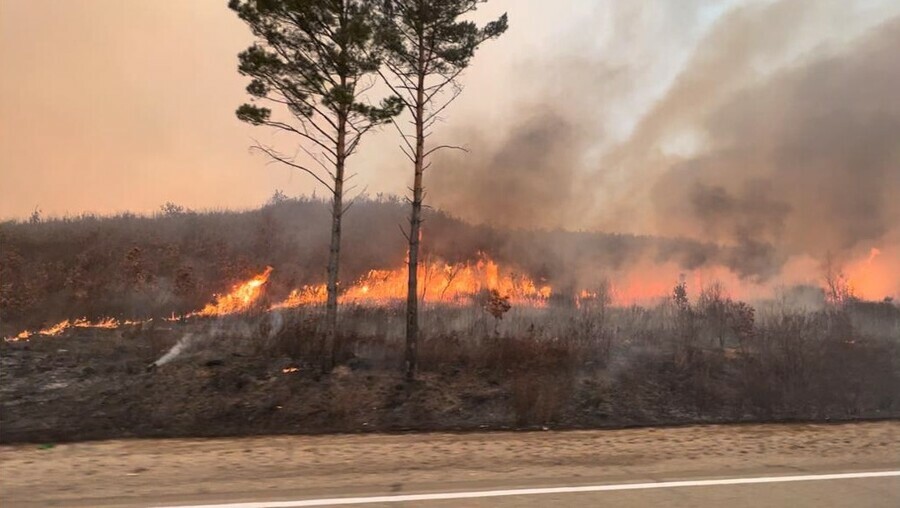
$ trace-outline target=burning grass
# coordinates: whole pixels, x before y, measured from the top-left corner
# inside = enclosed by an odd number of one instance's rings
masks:
[[[418,273],[422,288],[420,298],[422,302],[461,305],[470,303],[485,291],[497,291],[517,304],[532,306],[544,306],[553,292],[549,285],[537,283],[527,275],[504,268],[484,253],[477,253],[475,261],[456,263],[437,261],[424,264],[419,268]],[[342,304],[375,307],[395,304],[406,300],[407,270],[404,266],[391,270],[370,270],[342,292],[339,299]],[[286,309],[325,303],[326,291],[324,284],[292,290],[287,298],[273,305],[271,309]]]
[[[258,300],[263,292],[263,287],[268,281],[273,269],[272,267],[267,267],[264,271],[248,280],[235,286],[229,293],[222,295],[217,295],[214,302],[206,305],[204,308],[197,312],[189,314],[188,317],[195,316],[200,316],[211,317],[228,315],[241,312],[245,312],[251,308]]]
[[[470,304],[491,293],[507,302],[528,307],[541,307],[546,305],[552,291],[548,285],[539,286],[527,276],[504,269],[484,254],[480,254],[475,262],[452,264],[436,262],[421,266],[419,279],[423,281],[421,300],[431,304],[456,306]],[[250,311],[255,309],[273,312],[305,306],[318,306],[325,302],[326,293],[324,285],[305,287],[293,290],[284,300],[263,307],[259,304],[273,271],[273,267],[267,267],[264,271],[234,286],[230,292],[214,296],[214,300],[199,310],[167,319],[171,321],[201,317],[221,317]],[[368,307],[390,306],[405,301],[406,281],[405,267],[392,270],[371,270],[340,294],[340,302],[345,305]],[[117,328],[149,323],[150,319],[140,321],[106,318],[96,321],[81,318],[71,321],[67,319],[49,327],[34,331],[23,331],[5,340],[26,340],[35,335],[57,336],[69,328]]]
[[[323,268],[326,264],[328,211],[323,202],[305,199],[281,201],[252,211],[197,213],[173,209],[153,218],[124,214],[113,217],[82,216],[31,223],[0,223],[0,336],[51,329],[57,323],[82,319],[95,323],[111,317],[121,322],[245,311],[246,300],[256,300],[259,307],[285,309],[324,301]],[[885,244],[835,264],[829,278],[815,259],[788,260],[781,275],[760,284],[750,282],[758,278],[730,264],[740,254],[728,248],[686,240],[571,232],[508,231],[469,225],[437,211],[429,211],[423,236],[423,264],[419,276],[423,302],[465,305],[493,289],[510,298],[512,306],[545,306],[556,300],[577,301],[601,289],[616,306],[649,305],[669,294],[672,285],[683,273],[692,292],[722,280],[736,297],[746,301],[773,297],[777,285],[813,288],[812,300],[865,298],[875,300],[900,295],[896,270],[897,250]],[[342,273],[344,304],[391,305],[405,292],[404,245],[395,225],[404,221],[407,209],[397,199],[361,199],[346,220]],[[248,293],[220,303],[212,295],[224,295],[262,273],[267,265],[274,268],[259,297],[251,286]]]

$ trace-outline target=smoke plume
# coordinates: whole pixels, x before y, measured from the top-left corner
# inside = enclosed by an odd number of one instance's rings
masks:
[[[627,68],[618,74],[608,61],[548,61],[543,97],[551,98],[536,109],[528,97],[506,125],[473,125],[456,133],[469,142],[470,154],[447,153],[438,159],[425,185],[435,188],[434,203],[470,220],[505,226],[627,232],[694,239],[719,245],[721,249],[702,249],[690,260],[679,254],[681,266],[709,263],[724,266],[740,277],[765,282],[780,274],[791,259],[858,259],[875,247],[900,262],[900,199],[900,65],[896,55],[900,42],[900,18],[895,7],[868,10],[848,2],[805,0],[743,4],[720,16],[699,40],[668,86],[618,141],[607,126],[610,111],[626,98]]]

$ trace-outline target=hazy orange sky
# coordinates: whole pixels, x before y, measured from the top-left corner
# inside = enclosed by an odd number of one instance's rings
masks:
[[[900,13],[900,5],[891,0],[650,0],[639,2],[612,0],[491,0],[480,11],[485,19],[509,12],[510,32],[480,50],[464,78],[466,90],[437,127],[435,140],[470,146],[471,154],[439,161],[426,181],[442,187],[428,196],[432,203],[475,222],[523,204],[505,218],[543,227],[557,226],[667,234],[669,225],[660,225],[647,194],[661,175],[703,150],[707,117],[749,87],[774,82],[791,69],[855,48],[878,24]],[[247,151],[254,138],[271,142],[272,132],[238,122],[233,110],[246,100],[246,79],[236,72],[237,54],[252,41],[247,29],[226,6],[227,0],[0,0],[0,218],[25,218],[37,207],[46,215],[155,211],[167,201],[198,209],[260,206],[277,188],[291,196],[314,191],[313,180]],[[392,128],[370,136],[349,164],[360,190],[404,193],[410,171]],[[535,177],[521,185],[519,175]],[[569,138],[557,136],[568,128]]]
[[[245,100],[246,79],[236,72],[237,54],[252,41],[246,26],[227,8],[227,0],[0,0],[0,59],[3,77],[0,86],[0,218],[25,217],[37,206],[47,215],[78,214],[82,212],[153,211],[168,200],[194,208],[239,208],[260,205],[278,188],[290,195],[313,192],[314,186],[308,177],[268,163],[260,155],[247,152],[252,138],[265,139],[272,134],[237,121],[233,110]],[[458,112],[484,107],[498,92],[494,72],[509,76],[514,56],[529,45],[544,45],[565,24],[547,26],[539,37],[530,28],[546,20],[578,16],[577,1],[572,8],[548,9],[536,1],[497,0],[485,12],[493,15],[516,7],[516,25],[506,40],[500,41],[477,57],[471,78],[480,84],[471,90],[469,104],[460,103]],[[351,164],[368,190],[402,192],[406,183],[389,181],[391,168],[400,163],[396,140],[386,133],[371,140]],[[514,40],[524,41],[523,48],[515,48]]]

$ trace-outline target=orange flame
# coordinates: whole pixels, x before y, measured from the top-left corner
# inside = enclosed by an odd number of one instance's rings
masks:
[[[288,297],[284,300],[273,305],[270,307],[274,310],[301,307],[299,306],[319,304],[325,302],[327,297],[326,285],[319,285],[317,286],[305,286],[299,289],[292,290]]]
[[[262,294],[262,286],[267,282],[273,268],[268,266],[264,272],[241,284],[235,286],[231,292],[225,295],[216,296],[214,302],[207,305],[201,310],[188,314],[182,317],[207,316],[220,316],[242,312],[250,309]],[[67,319],[48,327],[35,332],[27,330],[21,332],[17,335],[6,339],[8,341],[16,341],[27,340],[34,335],[53,336],[59,336],[68,330],[74,328],[91,328],[114,329],[124,326],[141,325],[151,320],[136,321],[128,320],[121,321],[115,318],[109,317],[93,321],[83,317],[73,320]],[[166,318],[167,321],[174,321],[180,319],[174,315],[170,318]]]
[[[494,289],[504,296],[509,296],[511,303],[534,306],[545,305],[553,290],[549,285],[538,285],[530,277],[503,269],[483,253],[476,262],[451,264],[441,262],[423,263],[418,270],[420,297],[423,301],[453,304],[460,304],[472,301],[479,293]],[[408,274],[406,266],[393,270],[371,270],[340,295],[341,302],[369,306],[383,305],[405,300],[407,291]],[[323,303],[327,297],[325,285],[305,287],[294,291],[283,301],[274,305],[274,309],[292,308],[304,305]]]
[[[28,340],[32,335],[57,336],[72,328],[93,328],[114,329],[124,325],[133,325],[143,323],[138,321],[120,321],[114,318],[109,317],[94,321],[90,321],[85,317],[72,320],[66,319],[49,327],[34,331],[24,330],[14,337],[7,339],[11,341]]]
[[[549,285],[538,283],[528,276],[501,266],[484,253],[476,261],[452,264],[440,261],[422,263],[418,268],[419,297],[423,302],[459,305],[473,302],[487,291],[496,291],[516,306],[545,307],[553,291]],[[645,259],[626,270],[612,273],[608,284],[600,291],[584,290],[574,296],[576,305],[604,301],[616,306],[650,303],[670,296],[675,282],[684,276],[683,269],[674,263],[655,263]],[[867,256],[845,266],[846,282],[852,294],[865,299],[880,299],[886,296],[900,295],[897,283],[897,246],[886,246],[884,251],[872,247]],[[399,303],[405,300],[407,288],[407,267],[403,266],[393,270],[372,270],[341,292],[341,303],[371,306]],[[178,317],[173,314],[169,321],[198,316],[205,317],[230,315],[250,310],[263,294],[263,289],[274,269],[268,266],[263,272],[234,287],[230,293],[215,296],[214,301],[197,311]],[[740,279],[725,267],[705,267],[691,272],[688,291],[694,294],[712,282],[721,282],[737,299],[765,297],[773,292],[773,284],[753,284]],[[27,340],[35,335],[58,336],[73,328],[98,328],[109,329],[146,323],[151,320],[138,321],[120,320],[110,317],[92,321],[84,318],[65,320],[38,331],[25,330],[6,341]],[[286,309],[325,303],[327,293],[323,284],[302,287],[294,290],[282,301],[270,306],[270,310]],[[786,265],[784,283],[816,283],[816,265],[815,260],[801,260]]]
[[[243,283],[235,286],[230,293],[223,295],[216,295],[214,303],[207,304],[202,310],[190,314],[187,316],[222,316],[241,312],[249,310],[262,294],[262,287],[268,280],[273,270],[273,267],[267,267],[264,272]]]
[[[862,299],[879,300],[887,296],[894,296],[894,290],[897,289],[896,265],[893,266],[895,274],[891,275],[891,261],[883,258],[881,249],[873,247],[869,252],[867,257],[851,263],[845,267],[846,281],[849,290],[852,295]],[[887,256],[891,256],[890,252]]]

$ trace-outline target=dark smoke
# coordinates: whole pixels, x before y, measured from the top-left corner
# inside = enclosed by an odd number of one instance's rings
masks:
[[[435,172],[428,174],[428,186],[439,190],[435,199],[440,208],[458,211],[465,219],[503,227],[528,226],[534,228],[556,227],[563,224],[572,206],[573,185],[580,165],[579,156],[584,146],[577,129],[556,111],[527,108],[528,112],[515,129],[502,133],[499,141],[492,141],[492,133],[480,128],[466,136],[468,153],[445,152],[435,160]]]
[[[685,235],[706,234],[725,242],[752,241],[774,245],[783,253],[822,256],[827,253],[842,253],[877,243],[897,225],[897,197],[900,193],[900,73],[896,49],[900,46],[900,19],[884,25],[847,52],[790,69],[760,85],[744,91],[710,114],[705,126],[708,151],[664,174],[655,185],[654,197],[659,223]]]
[[[762,281],[775,277],[792,256],[845,259],[900,239],[900,58],[900,17],[861,31],[862,35],[830,45],[814,42],[832,30],[835,19],[860,17],[853,5],[834,1],[784,1],[743,6],[723,16],[699,45],[668,90],[643,117],[626,140],[605,150],[599,158],[585,155],[604,141],[600,130],[603,101],[616,99],[601,79],[617,79],[602,62],[548,63],[545,100],[537,109],[530,98],[506,125],[472,125],[459,133],[472,150],[468,154],[448,153],[437,160],[425,184],[434,189],[433,203],[468,220],[507,227],[630,232],[697,240],[689,249],[656,253],[659,259],[676,260],[685,268],[714,264],[724,265],[742,277]],[[584,93],[594,83],[596,97]],[[603,256],[605,261],[616,263],[616,256]]]

